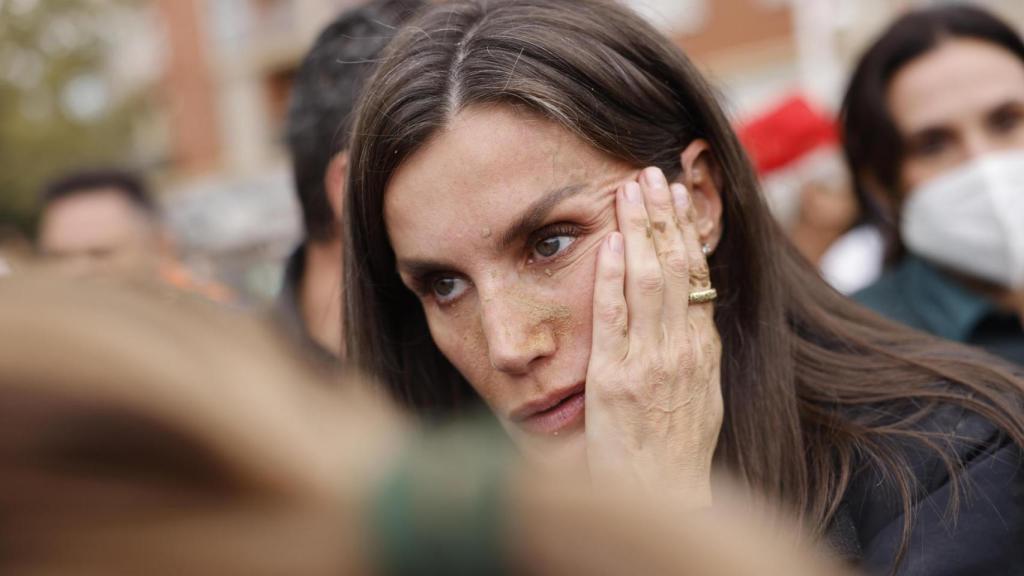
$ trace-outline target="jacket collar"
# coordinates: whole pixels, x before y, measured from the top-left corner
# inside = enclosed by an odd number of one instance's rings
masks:
[[[972,332],[983,319],[996,311],[995,306],[986,298],[967,289],[954,279],[931,264],[915,256],[907,256],[897,269],[898,282],[905,289],[909,304],[924,322],[930,332],[950,340],[962,342],[968,340]]]

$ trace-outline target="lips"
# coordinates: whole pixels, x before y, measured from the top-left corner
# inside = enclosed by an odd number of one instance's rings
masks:
[[[585,402],[585,385],[581,382],[572,387],[554,392],[536,400],[527,403],[511,413],[511,419],[526,431],[537,434],[554,435],[573,426],[582,421]]]

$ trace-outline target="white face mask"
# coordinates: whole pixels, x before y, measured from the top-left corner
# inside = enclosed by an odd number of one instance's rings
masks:
[[[900,225],[902,240],[911,252],[942,266],[1010,288],[1024,288],[1024,152],[1014,151],[987,155],[941,175],[912,190],[904,206]]]

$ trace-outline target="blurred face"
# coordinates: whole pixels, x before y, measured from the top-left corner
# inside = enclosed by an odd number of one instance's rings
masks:
[[[901,68],[892,79],[887,96],[889,109],[904,140],[906,153],[901,172],[902,190],[909,190],[943,173],[989,152],[1024,149],[1024,65],[1017,56],[993,44],[977,40],[951,39]]]
[[[66,272],[74,275],[100,273],[129,274],[144,274],[155,273],[158,243],[152,221],[117,190],[100,188],[93,191],[77,194],[56,200],[48,205],[42,216],[39,238],[39,246],[44,255],[52,259]]]
[[[583,415],[564,421],[540,418],[535,410],[545,399],[581,391],[586,378],[591,339],[592,298],[597,250],[603,238],[615,228],[615,190],[639,171],[602,154],[550,122],[502,108],[468,109],[401,166],[389,184],[384,203],[386,225],[403,282],[420,297],[434,342],[487,403],[515,440],[529,451],[583,457]]]

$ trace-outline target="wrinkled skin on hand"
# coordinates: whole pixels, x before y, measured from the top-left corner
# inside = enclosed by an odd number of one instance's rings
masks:
[[[713,303],[690,304],[688,294],[710,288],[709,270],[695,223],[694,205],[686,188],[681,183],[669,183],[657,167],[642,170],[637,182],[626,183],[616,194],[619,231],[609,234],[599,253],[595,283],[592,351],[588,369],[586,403],[586,437],[591,476],[597,484],[631,482],[647,488],[678,491],[697,505],[710,505],[711,463],[721,426],[723,409],[720,381],[721,342],[713,320]]]

